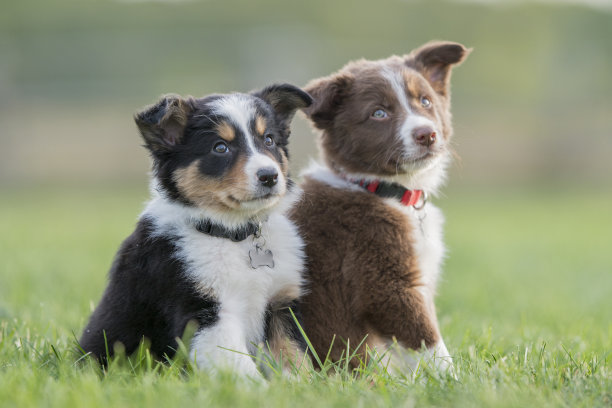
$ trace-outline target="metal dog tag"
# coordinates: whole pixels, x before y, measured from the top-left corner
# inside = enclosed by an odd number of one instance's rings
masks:
[[[251,267],[254,269],[258,268],[262,266],[267,266],[274,269],[275,262],[274,264],[273,254],[271,250],[262,248],[260,245],[255,245],[255,247],[249,250],[249,255]]]

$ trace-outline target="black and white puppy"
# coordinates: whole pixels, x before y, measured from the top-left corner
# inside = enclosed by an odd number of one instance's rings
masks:
[[[294,225],[284,214],[298,193],[288,176],[288,142],[290,122],[297,109],[309,106],[312,101],[308,94],[291,84],[274,85],[250,94],[213,95],[198,99],[169,95],[134,116],[153,162],[151,199],[141,216],[133,233],[124,241],[117,254],[109,274],[109,283],[80,340],[81,347],[104,362],[118,341],[129,355],[147,338],[152,353],[159,358],[176,354],[177,340],[182,336],[189,322],[195,322],[197,330],[190,344],[190,354],[200,368],[213,370],[228,369],[248,376],[260,376],[252,357],[260,343],[268,344],[273,355],[299,356],[306,348],[289,311],[301,294],[303,261],[302,242]]]

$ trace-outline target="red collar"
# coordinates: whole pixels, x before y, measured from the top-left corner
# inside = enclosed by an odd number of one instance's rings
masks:
[[[386,197],[395,198],[400,201],[400,203],[406,206],[412,206],[416,209],[422,209],[426,203],[428,198],[427,194],[422,190],[413,190],[407,189],[399,184],[376,180],[372,181],[360,180],[352,180],[347,178],[347,180],[362,187],[368,191],[381,197]],[[418,205],[420,201],[422,203]]]

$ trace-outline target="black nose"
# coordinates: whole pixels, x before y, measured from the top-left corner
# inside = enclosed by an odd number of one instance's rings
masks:
[[[272,187],[277,184],[278,178],[278,172],[273,168],[264,168],[259,170],[258,170],[256,174],[260,183],[264,186],[268,187]]]
[[[421,127],[417,128],[412,131],[412,135],[415,141],[419,144],[423,146],[427,146],[428,147],[435,143],[436,139],[436,133],[430,127],[424,126],[426,127]]]

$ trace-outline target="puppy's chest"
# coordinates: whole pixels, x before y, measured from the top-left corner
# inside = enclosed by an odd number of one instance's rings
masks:
[[[411,246],[412,244],[411,252],[415,258],[421,274],[421,280],[424,285],[431,293],[435,292],[440,272],[441,263],[445,253],[445,249],[443,241],[443,227],[444,219],[441,210],[429,203],[422,210],[416,210],[413,208],[400,205],[392,200],[386,200],[388,204],[399,210],[411,226]]]
[[[302,244],[292,224],[283,217],[271,217],[263,231],[263,237],[257,240],[264,249],[271,251],[274,267],[268,267],[263,265],[253,268],[249,253],[255,250],[255,242],[252,236],[240,242],[233,242],[228,239],[212,237],[190,228],[183,231],[179,240],[177,255],[186,265],[186,274],[200,292],[212,295],[220,302],[222,311],[242,313],[246,310],[254,311],[265,308],[268,303],[281,294],[290,293],[294,298],[300,295],[302,260]]]

